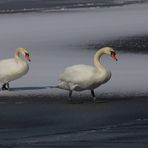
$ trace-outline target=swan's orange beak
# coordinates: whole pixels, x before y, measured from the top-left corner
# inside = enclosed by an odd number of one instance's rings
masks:
[[[111,54],[112,59],[116,61],[118,61],[118,59],[116,57],[116,53],[112,51]]]
[[[26,61],[27,59],[30,63],[31,61],[30,56],[27,54],[25,54]]]

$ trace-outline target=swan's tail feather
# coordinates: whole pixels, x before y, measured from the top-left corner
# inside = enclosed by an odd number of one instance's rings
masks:
[[[58,85],[54,86],[49,86],[49,88],[55,88],[60,89],[69,90],[69,88],[68,84],[64,82],[60,82]]]

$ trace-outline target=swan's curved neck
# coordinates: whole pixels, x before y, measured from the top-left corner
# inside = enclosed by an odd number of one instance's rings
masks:
[[[14,55],[15,59],[20,60],[21,58],[20,59],[20,54],[21,52],[19,48],[18,48],[15,53],[15,57]]]
[[[105,67],[101,64],[100,59],[103,54],[104,54],[103,50],[99,50],[99,52],[98,50],[94,56],[94,65],[95,65],[97,69],[99,69]]]

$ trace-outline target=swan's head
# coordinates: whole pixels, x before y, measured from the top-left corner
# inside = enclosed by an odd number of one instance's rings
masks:
[[[18,48],[18,49],[25,58],[26,60],[30,62],[31,61],[29,53],[27,48]]]
[[[118,59],[116,57],[116,52],[110,47],[106,47],[104,48],[103,49],[104,53],[109,55],[113,58],[112,59],[117,61]]]

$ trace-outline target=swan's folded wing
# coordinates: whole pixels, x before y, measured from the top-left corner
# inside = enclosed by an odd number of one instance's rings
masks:
[[[65,71],[61,74],[59,79],[62,81],[71,82],[75,84],[86,83],[91,82],[89,81],[93,82],[93,78],[95,82],[96,71],[97,72],[96,68],[92,67],[94,66],[84,65],[75,65],[70,67],[69,67],[65,69]]]
[[[14,59],[8,59],[4,60],[0,60],[0,74],[7,74],[8,72],[9,70],[9,72],[14,70],[14,67],[16,67],[16,63]]]

